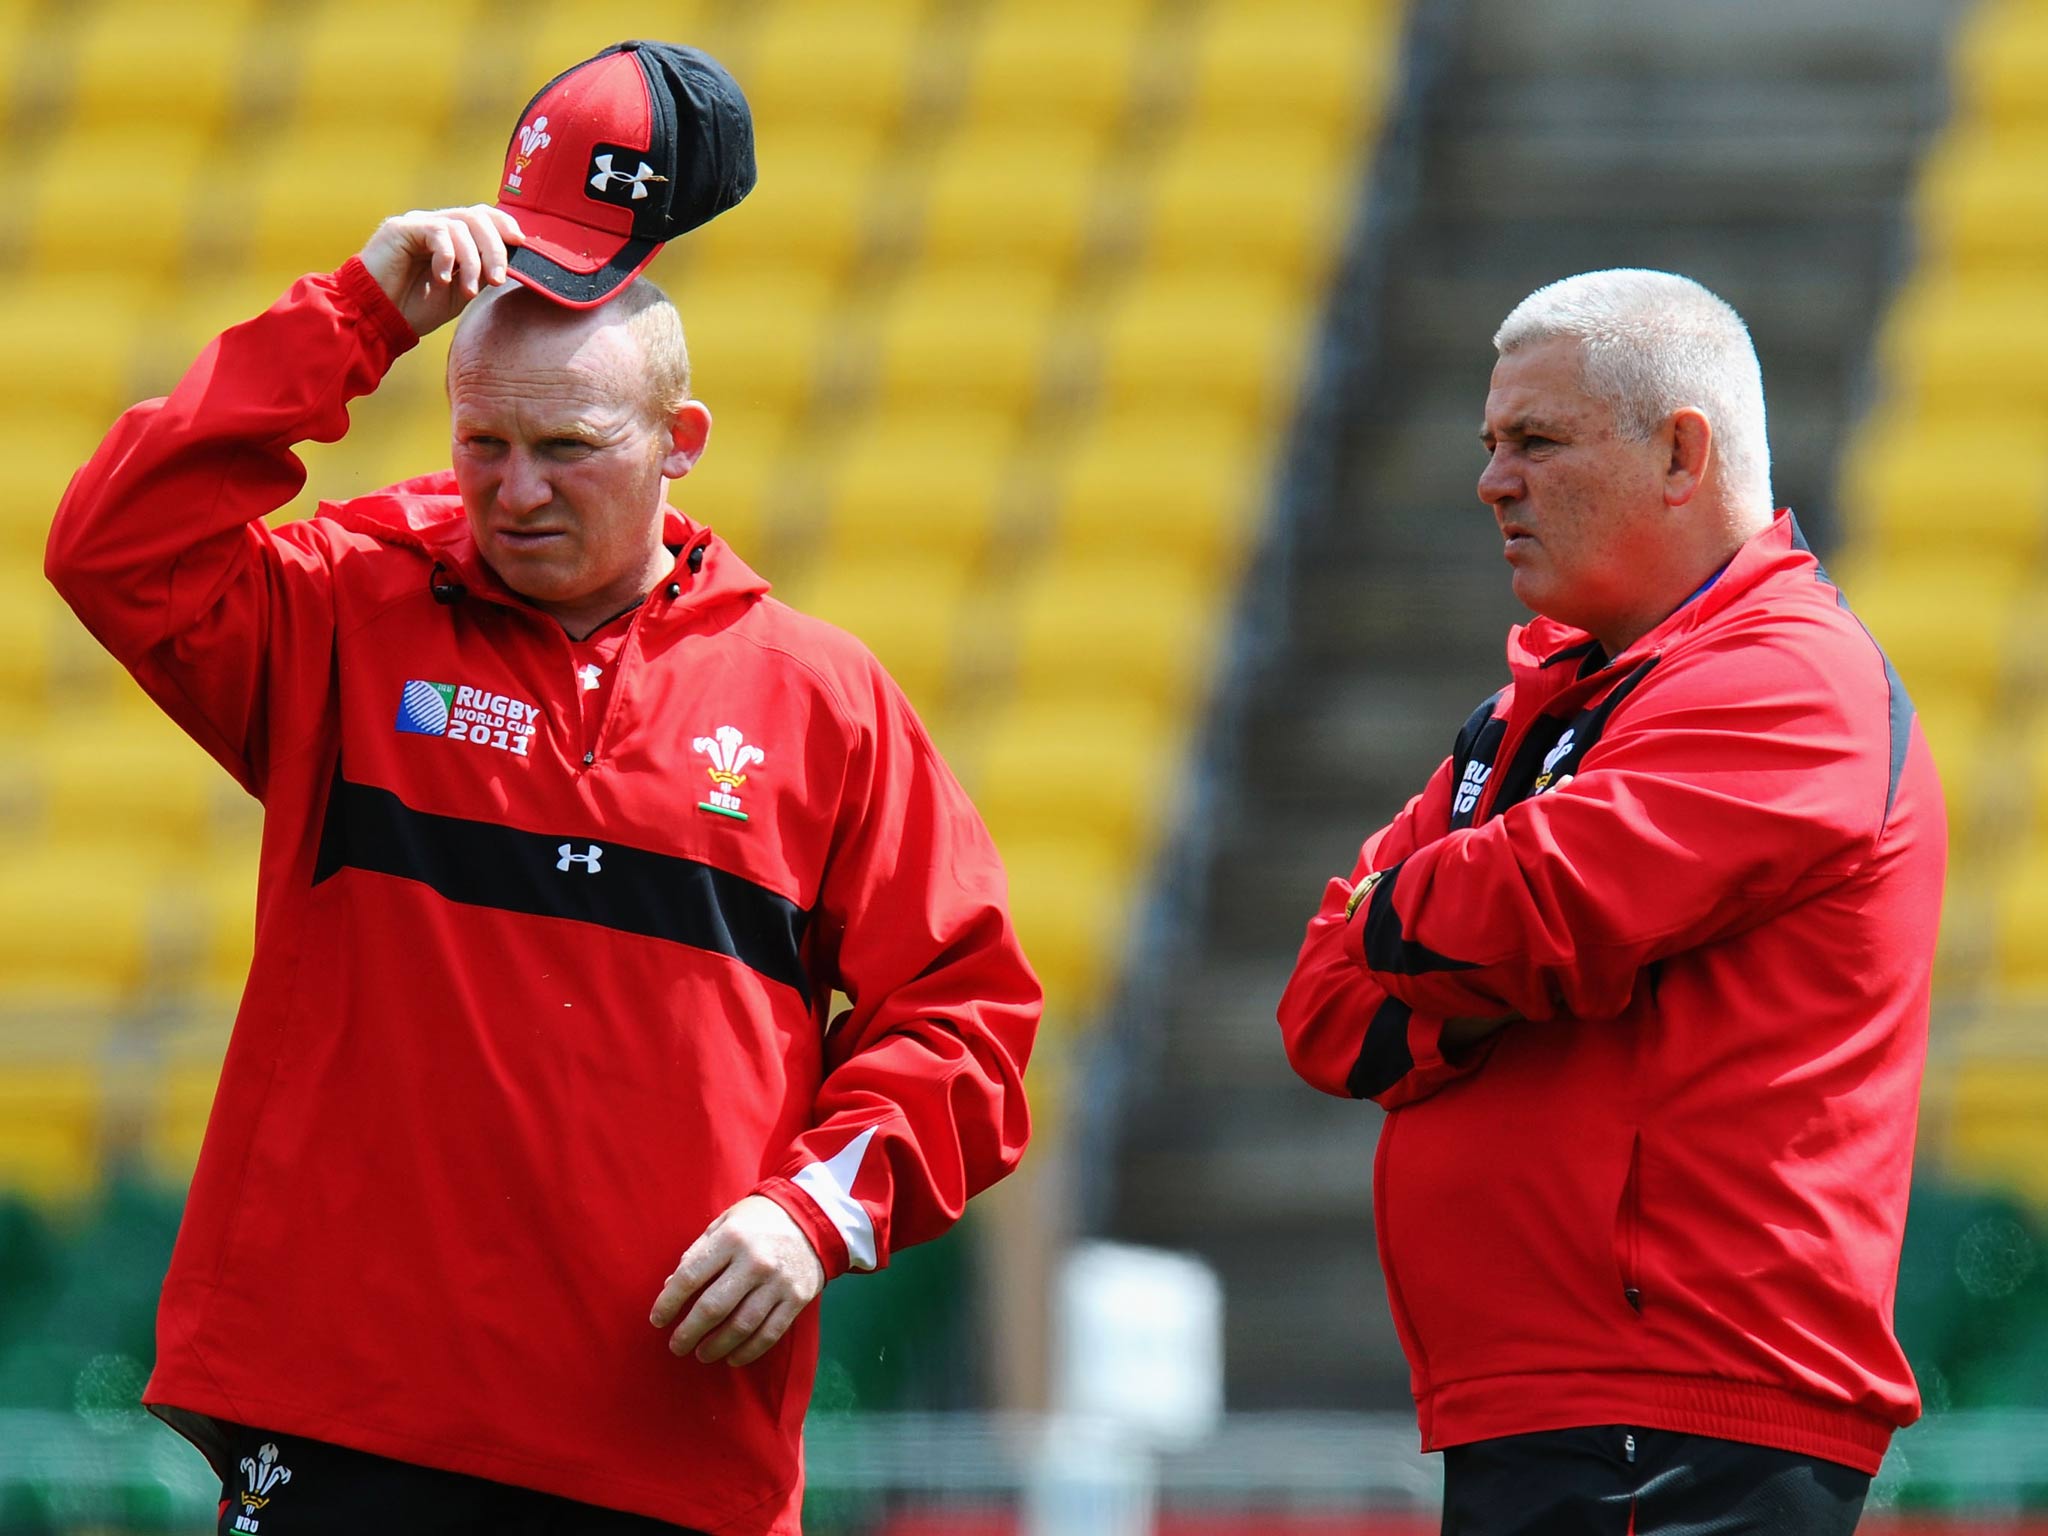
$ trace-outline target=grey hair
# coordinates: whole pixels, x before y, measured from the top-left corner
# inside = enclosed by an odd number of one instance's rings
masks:
[[[1760,366],[1746,324],[1731,306],[1696,281],[1670,273],[1639,269],[1609,269],[1566,278],[1534,291],[1512,311],[1493,338],[1501,357],[1550,339],[1569,338],[1581,346],[1583,387],[1613,408],[1620,431],[1635,441],[1646,441],[1681,407],[1700,408],[1710,424],[1724,484],[1738,504],[1772,506],[1765,406]]]

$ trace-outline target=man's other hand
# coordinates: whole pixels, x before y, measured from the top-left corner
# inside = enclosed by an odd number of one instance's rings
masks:
[[[482,204],[460,208],[409,212],[383,221],[360,254],[364,265],[408,321],[416,335],[423,336],[455,317],[485,286],[500,284],[507,279],[508,247],[525,243],[515,218],[502,210]]]
[[[751,1364],[778,1342],[803,1309],[821,1292],[825,1278],[822,1262],[795,1221],[775,1201],[756,1195],[744,1198],[714,1220],[686,1252],[658,1296],[650,1320],[657,1329],[671,1326],[692,1294],[697,1300],[670,1339],[670,1351],[679,1356],[693,1352],[705,1364],[728,1358],[733,1366]]]

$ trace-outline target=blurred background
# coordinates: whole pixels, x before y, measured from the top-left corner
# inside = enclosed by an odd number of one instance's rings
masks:
[[[1390,1536],[1433,1531],[1439,1475],[1417,1437],[1372,1247],[1368,1175],[1379,1111],[1320,1097],[1290,1077],[1270,1015],[1320,886],[1429,774],[1472,706],[1499,684],[1503,629],[1518,617],[1474,483],[1493,327],[1533,287],[1595,266],[1657,265],[1697,276],[1749,319],[1765,367],[1777,485],[1913,689],[1947,783],[1954,853],[1898,1323],[1928,1404],[1877,1480],[1871,1530],[2048,1532],[2048,1012],[2048,635],[2048,0],[683,0],[543,5],[536,0],[0,0],[0,398],[14,433],[0,507],[0,1533],[207,1531],[218,1494],[198,1455],[135,1406],[153,1354],[153,1308],[249,952],[258,811],[95,648],[40,579],[41,541],[68,478],[123,406],[166,389],[209,336],[355,251],[387,212],[488,199],[520,107],[553,73],[624,36],[697,42],[730,65],[756,110],[761,182],[739,210],[669,248],[652,272],[679,299],[715,433],[702,467],[672,493],[797,603],[859,633],[905,686],[994,828],[1050,1006],[1034,1072],[1035,1153],[954,1235],[827,1292],[825,1358],[808,1432],[814,1533]],[[401,363],[342,444],[308,451],[311,506],[447,464],[441,334]]]

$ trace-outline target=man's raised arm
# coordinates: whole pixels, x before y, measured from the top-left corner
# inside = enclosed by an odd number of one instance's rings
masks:
[[[261,795],[271,757],[292,743],[271,739],[265,683],[275,658],[329,648],[332,618],[324,544],[304,528],[273,532],[261,520],[296,496],[306,476],[293,444],[339,440],[348,430],[347,402],[373,390],[393,362],[425,332],[453,317],[484,284],[503,280],[506,242],[520,239],[509,215],[482,207],[402,215],[381,225],[362,252],[333,273],[304,277],[268,311],[213,340],[168,397],[144,402],[124,414],[68,489],[52,526],[45,572],[85,625],[172,717],[253,792]]]

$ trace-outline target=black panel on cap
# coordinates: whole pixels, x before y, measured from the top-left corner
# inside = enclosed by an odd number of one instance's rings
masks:
[[[509,259],[510,267],[572,304],[590,304],[620,288],[650,256],[661,241],[630,239],[601,267],[589,274],[572,271],[526,247],[513,247]]]
[[[660,228],[653,228],[655,208],[637,208],[634,234],[666,241],[697,227],[740,202],[757,181],[752,114],[739,85],[725,69],[703,51],[675,44],[636,40],[618,46],[633,51],[647,81],[655,114],[653,147],[648,157],[660,169],[660,149],[669,144],[673,168],[667,206],[660,210]]]

